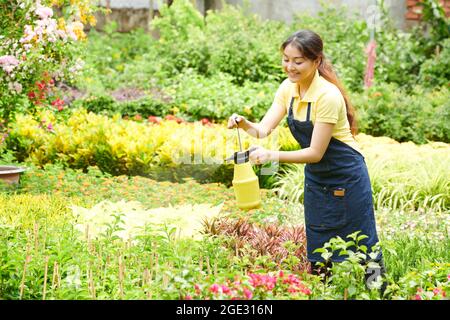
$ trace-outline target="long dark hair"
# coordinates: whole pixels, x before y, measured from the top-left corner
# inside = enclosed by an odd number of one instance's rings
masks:
[[[349,121],[351,132],[354,136],[357,132],[357,122],[355,116],[355,110],[342,84],[338,78],[330,62],[326,60],[323,50],[323,42],[320,36],[316,33],[310,30],[300,30],[291,35],[287,40],[282,43],[280,49],[283,53],[286,47],[290,44],[294,46],[308,59],[314,61],[320,59],[318,70],[319,74],[327,80],[335,85],[340,91],[345,101],[348,121]]]

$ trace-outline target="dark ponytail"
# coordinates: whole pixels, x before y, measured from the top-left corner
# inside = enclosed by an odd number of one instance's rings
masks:
[[[282,44],[280,49],[283,51],[290,44],[292,44],[310,60],[315,61],[320,60],[318,71],[320,75],[328,81],[334,84],[340,91],[345,101],[347,117],[350,127],[352,135],[357,135],[357,123],[355,115],[355,110],[342,84],[338,78],[330,62],[326,60],[323,51],[323,44],[322,40],[318,34],[310,30],[300,30],[292,35]]]

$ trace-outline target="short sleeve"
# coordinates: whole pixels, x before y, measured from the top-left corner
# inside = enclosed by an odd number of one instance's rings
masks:
[[[290,89],[289,84],[290,83],[285,80],[280,85],[275,94],[273,105],[278,105],[276,106],[284,107],[287,111],[288,105],[288,100],[290,93]]]
[[[317,102],[316,109],[316,114],[315,121],[336,124],[338,121],[340,112],[343,107],[345,108],[345,102],[340,91],[336,90],[332,90],[327,92],[320,97]]]

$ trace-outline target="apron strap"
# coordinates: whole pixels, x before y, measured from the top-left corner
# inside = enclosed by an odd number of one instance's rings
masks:
[[[306,121],[310,121],[311,107],[311,102],[308,102],[307,114]]]
[[[289,109],[289,113],[288,116],[292,118],[293,118],[293,109],[292,111],[293,107],[294,97],[292,97],[291,100]]]
[[[293,118],[293,109],[294,97],[292,97],[291,100],[289,110],[289,117]],[[306,121],[310,121],[311,107],[311,102],[308,102],[307,112]]]

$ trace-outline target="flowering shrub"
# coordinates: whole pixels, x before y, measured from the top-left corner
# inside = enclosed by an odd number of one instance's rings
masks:
[[[194,292],[186,295],[184,299],[198,299],[211,300],[215,299],[228,300],[238,300],[243,299],[247,300],[280,299],[307,299],[311,294],[311,290],[303,283],[301,278],[294,274],[288,274],[281,270],[277,272],[264,274],[262,273],[248,273],[241,280],[237,277],[233,280],[228,279],[222,284],[217,283],[209,284],[194,284]]]
[[[391,297],[393,299],[403,299],[405,298],[413,300],[445,300],[449,299],[450,293],[450,263],[431,263],[422,271],[412,270],[405,275],[396,283],[391,284],[388,288],[387,292]]]
[[[47,102],[60,110],[62,109],[61,101],[52,95],[55,81],[66,79],[71,80],[76,73],[82,68],[83,63],[76,55],[80,47],[79,42],[85,39],[84,24],[95,24],[95,19],[93,15],[94,7],[92,0],[0,0],[0,19],[1,23],[0,34],[0,90],[2,94],[0,101],[0,117],[7,121],[13,116],[16,111],[25,111]]]

